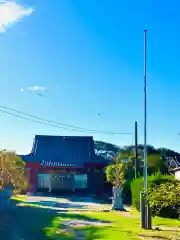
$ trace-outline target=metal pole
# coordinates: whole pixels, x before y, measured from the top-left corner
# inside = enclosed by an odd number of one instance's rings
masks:
[[[146,225],[145,216],[146,218],[145,213],[145,201],[144,192],[140,192],[140,209],[141,213],[140,217],[141,215],[140,222],[140,227],[144,229],[146,229]]]
[[[146,72],[147,56],[147,30],[144,30],[144,189],[145,195],[147,192],[147,85]]]
[[[147,56],[147,30],[144,30],[144,187],[145,205],[145,210],[145,228],[147,229],[151,229],[152,227],[152,223],[151,210],[149,205],[147,201],[146,202],[148,184],[147,177],[147,83],[146,74]]]
[[[144,30],[144,205],[144,225],[146,230],[147,228],[148,217],[147,204],[146,200],[147,192],[147,84],[146,73],[147,55],[147,30]]]
[[[144,30],[144,192],[140,194],[141,220],[141,227],[147,229],[148,227],[148,211],[146,199],[147,193],[147,90],[146,71],[146,59],[147,41],[147,30]]]
[[[137,129],[137,120],[135,123],[135,178],[137,178],[138,170],[139,170],[138,157],[138,138],[137,134],[138,136]]]

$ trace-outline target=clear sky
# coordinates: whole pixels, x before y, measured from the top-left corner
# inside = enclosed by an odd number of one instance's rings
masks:
[[[179,12],[180,6],[179,0],[164,1],[160,0],[130,0],[53,0],[22,0],[20,1],[0,1],[0,79],[1,83],[0,94],[0,104],[12,108],[47,119],[86,128],[117,132],[133,132],[134,121],[137,120],[139,125],[139,141],[143,144],[143,29],[148,28],[147,80],[148,84],[148,143],[158,147],[162,146],[180,151],[180,137],[178,133],[180,129],[180,99],[178,95],[180,87],[180,73],[179,69],[180,57],[180,36],[179,32],[180,18]],[[33,136],[37,134],[70,135],[93,135],[89,133],[81,133],[50,127],[20,119],[0,112],[0,147],[14,149],[19,153],[28,153],[31,148]],[[132,144],[133,136],[127,135],[94,134],[95,139],[108,141],[120,145]],[[36,94],[41,94],[46,97],[41,97]]]

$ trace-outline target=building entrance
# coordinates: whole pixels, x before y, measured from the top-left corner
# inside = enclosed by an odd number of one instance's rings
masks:
[[[57,174],[38,174],[38,189],[41,191],[47,190],[50,191],[48,192],[65,190],[70,191],[74,191],[78,189],[87,189],[87,174],[83,174],[65,173],[59,173]]]

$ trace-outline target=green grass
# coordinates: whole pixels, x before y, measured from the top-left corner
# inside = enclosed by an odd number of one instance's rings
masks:
[[[112,223],[102,227],[93,226],[81,228],[77,228],[77,231],[81,231],[86,237],[86,240],[97,240],[95,239],[113,240],[126,239],[124,240],[135,239],[151,239],[147,237],[150,237],[156,239],[171,239],[175,238],[178,234],[176,230],[160,231],[148,231],[140,229],[140,214],[134,208],[129,216],[122,212],[111,212],[89,211],[77,213],[71,209],[67,209],[69,212],[60,212],[49,207],[44,208],[40,205],[36,203],[26,203],[27,198],[23,196],[18,196],[13,198],[19,202],[24,202],[21,207],[17,208],[16,219],[17,223],[19,223],[21,229],[30,236],[32,235],[32,239],[45,240],[45,239],[54,240],[75,240],[74,234],[70,232],[63,232],[62,224],[64,220],[88,220],[97,219],[103,221],[109,221]],[[161,227],[175,227],[180,229],[180,221],[178,220],[168,219],[156,217],[153,220],[153,225]]]
[[[148,231],[140,229],[140,223],[139,218],[136,214],[134,217],[130,217],[124,216],[120,213],[114,212],[86,212],[82,214],[73,214],[71,213],[61,214],[53,221],[52,226],[46,229],[46,234],[52,239],[65,239],[76,239],[71,236],[66,236],[66,233],[64,233],[64,237],[60,230],[62,221],[65,219],[83,219],[87,220],[94,219],[98,219],[104,221],[112,221],[108,226],[100,227],[94,227],[96,226],[82,228],[80,232],[84,232],[87,236],[87,240],[94,239],[101,239],[108,240],[115,239],[113,240],[119,239],[123,240],[124,239],[140,239],[140,236],[146,237],[149,236],[156,238],[164,237],[164,239],[172,239],[169,237],[173,237],[177,235],[177,231]],[[176,220],[158,218],[154,218],[154,223],[159,226],[174,227],[180,227],[180,221]]]
[[[27,200],[27,196],[23,195],[14,195],[16,196],[12,196],[11,199],[14,200],[21,202],[23,202]]]

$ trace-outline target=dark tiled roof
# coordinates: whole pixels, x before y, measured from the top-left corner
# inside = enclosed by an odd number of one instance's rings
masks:
[[[91,137],[71,136],[52,136],[36,135],[34,141],[32,151],[29,155],[21,156],[24,161],[29,162],[39,162],[43,160],[45,161],[49,161],[58,162],[67,165],[79,166],[83,166],[86,162],[102,162],[102,158],[101,160],[95,157],[94,150],[94,145],[93,138]]]

